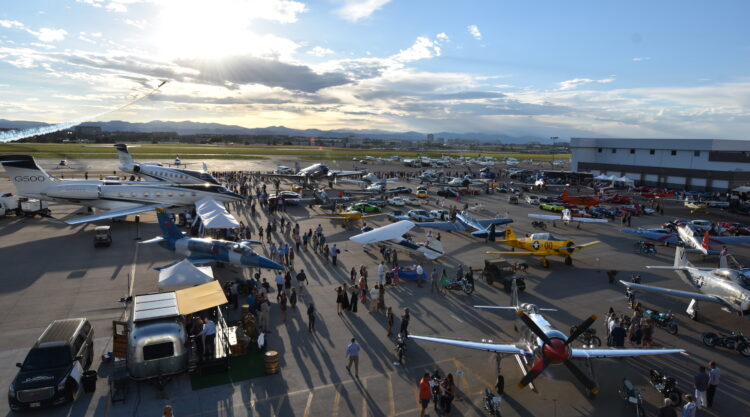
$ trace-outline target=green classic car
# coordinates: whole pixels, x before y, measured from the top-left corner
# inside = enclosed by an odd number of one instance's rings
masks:
[[[565,207],[559,204],[553,203],[544,203],[539,206],[542,210],[558,212],[562,212],[565,208]]]
[[[375,205],[370,204],[366,203],[354,203],[350,208],[351,210],[358,211],[365,213],[379,213],[381,212],[381,208]]]

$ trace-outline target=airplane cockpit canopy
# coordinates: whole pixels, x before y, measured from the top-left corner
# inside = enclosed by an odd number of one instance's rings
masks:
[[[561,241],[564,239],[560,239],[550,234],[552,233],[545,232],[543,233],[535,233],[530,236],[530,239],[535,240],[542,240],[557,241]]]
[[[255,253],[251,247],[245,244],[241,243],[235,243],[233,244],[232,245],[232,251],[239,253],[243,255],[251,255],[255,254]]]
[[[744,288],[750,290],[750,268],[746,268],[736,271],[736,282]]]

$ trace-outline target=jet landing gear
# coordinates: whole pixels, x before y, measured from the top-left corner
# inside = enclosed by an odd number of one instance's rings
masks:
[[[571,266],[573,262],[572,259],[572,257],[568,255],[569,256],[566,256],[564,261],[565,263],[565,265]]]

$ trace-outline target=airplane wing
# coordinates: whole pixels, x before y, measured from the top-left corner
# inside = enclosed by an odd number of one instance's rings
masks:
[[[166,240],[163,236],[158,236],[151,239],[146,240],[137,242],[140,244],[148,244],[157,243]]]
[[[606,223],[609,221],[605,219],[578,217],[574,216],[566,220],[570,221],[586,223]],[[528,218],[533,218],[545,220],[562,221],[564,220],[562,216],[551,215],[533,214],[528,214]]]
[[[372,218],[387,215],[387,213],[375,213],[377,214],[364,215],[360,218],[365,219]]]
[[[677,290],[640,284],[637,284],[620,280],[621,285],[641,291],[659,293],[679,297],[695,299],[701,301],[706,301],[725,304],[725,301],[718,297],[695,292]]]
[[[522,355],[527,353],[526,351],[512,344],[499,344],[479,342],[475,342],[459,340],[430,337],[413,335],[409,335],[408,338],[411,339],[421,340],[454,346],[474,349],[501,353]]]
[[[414,224],[420,227],[433,229],[447,231],[463,231],[467,229],[462,223],[455,221],[457,222],[415,222]]]
[[[187,259],[194,265],[202,265],[214,262],[216,262],[216,259],[212,258],[202,257],[188,257]]]
[[[484,252],[487,254],[504,255],[530,255],[528,256],[538,255],[543,256],[538,253],[532,252],[510,251],[488,251]],[[543,255],[548,257],[548,254]]]
[[[476,224],[477,223],[483,227],[486,228],[493,224],[497,225],[501,225],[511,223],[513,222],[513,220],[509,218],[491,218],[493,219],[488,219],[476,220]]]
[[[750,243],[750,236],[709,236],[710,243],[732,245],[738,245]]]
[[[173,206],[169,204],[153,204],[149,205],[145,205],[124,209],[107,211],[88,216],[78,217],[64,221],[69,225],[74,225],[119,217],[146,212],[154,210],[167,208]]]
[[[603,349],[573,348],[571,351],[571,357],[576,359],[587,358],[599,358],[624,357],[645,356],[666,354],[685,353],[685,349],[619,349],[615,348]]]
[[[340,216],[314,216],[317,218],[327,219],[336,220],[349,220],[349,218],[348,217]]]
[[[361,171],[350,171],[336,170],[332,170],[327,174],[331,177],[336,177],[338,178],[352,176],[357,176],[364,175],[365,173]]]
[[[601,243],[601,241],[593,241],[585,244],[577,245],[566,247],[566,248],[570,249],[574,249],[578,250],[582,249]]]
[[[351,237],[350,240],[364,244],[374,243],[386,240],[397,239],[401,239],[405,233],[409,232],[415,225],[413,222],[407,220],[403,220],[398,222],[388,225],[363,233]]]

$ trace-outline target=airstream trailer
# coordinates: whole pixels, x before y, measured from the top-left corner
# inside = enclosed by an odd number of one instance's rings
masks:
[[[187,347],[188,336],[185,331],[184,318],[179,312],[176,294],[172,292],[155,294],[139,295],[134,297],[132,314],[128,324],[127,363],[128,376],[136,380],[142,380],[165,377],[185,372],[189,366],[189,351]]]

